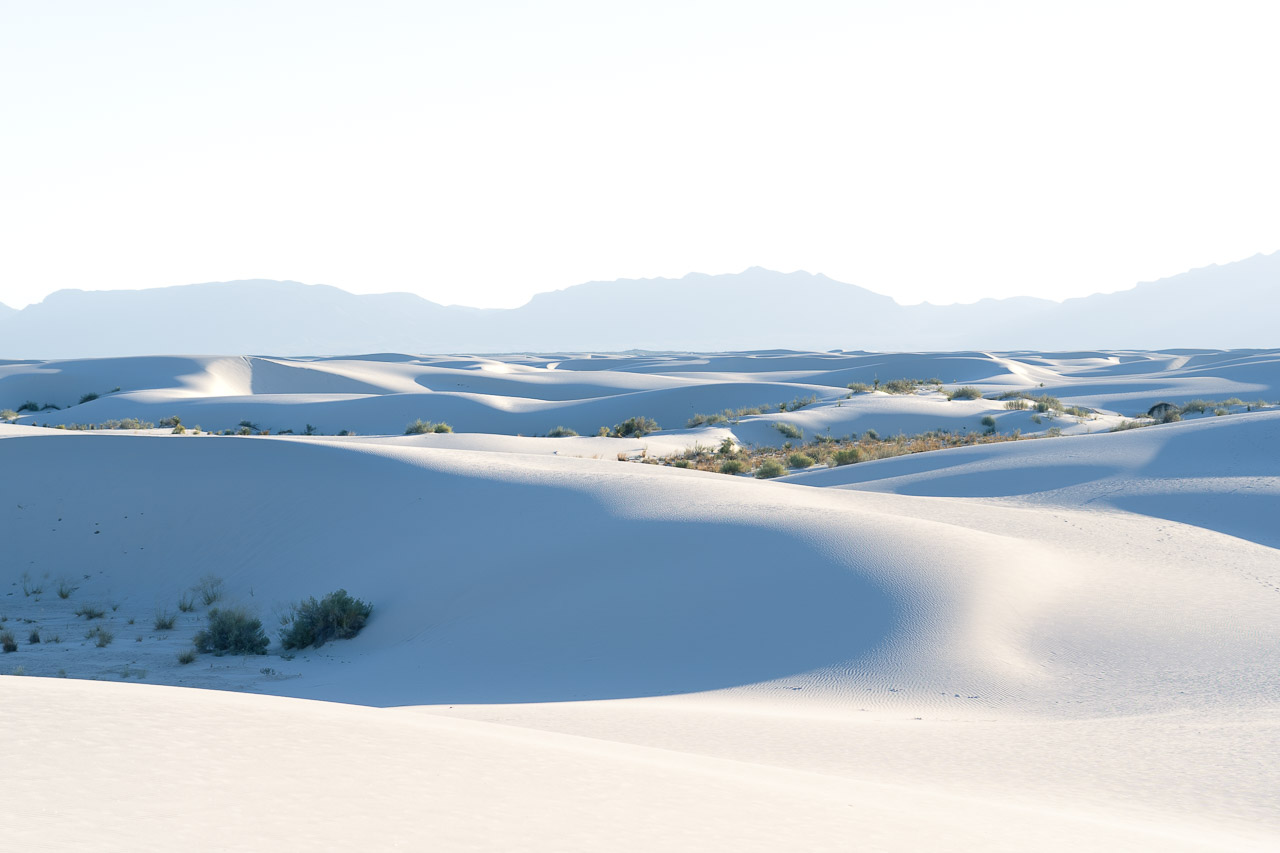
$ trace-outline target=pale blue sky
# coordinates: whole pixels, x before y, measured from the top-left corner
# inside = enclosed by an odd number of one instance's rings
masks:
[[[409,290],[440,302],[490,306],[519,305],[533,293],[593,279],[730,272],[754,265],[821,272],[909,301],[951,302],[1023,294],[1063,299],[1280,248],[1280,124],[1274,99],[1280,68],[1275,3],[648,2],[644,3],[208,2],[0,2],[0,301],[19,307],[60,288],[144,287],[250,277],[287,278],[367,292]]]

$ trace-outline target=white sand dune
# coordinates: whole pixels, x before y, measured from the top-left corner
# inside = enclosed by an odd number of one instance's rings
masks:
[[[397,358],[289,363],[260,359],[126,360],[151,372],[118,382],[124,390],[65,412],[197,411],[250,403],[278,413],[340,405],[376,424],[404,399],[475,402],[473,434],[375,437],[233,437],[69,431],[0,425],[0,513],[6,582],[0,613],[22,642],[0,671],[58,678],[1,678],[13,789],[0,803],[3,849],[296,848],[518,849],[1265,850],[1279,845],[1280,569],[1274,520],[1280,507],[1279,416],[1274,409],[1115,433],[977,446],[823,470],[772,482],[615,461],[640,445],[748,436],[785,417],[812,431],[914,417],[973,419],[991,403],[921,395],[842,395],[820,366],[874,355],[768,355],[559,359],[553,372],[518,359],[424,364]],[[207,574],[224,578],[227,602],[248,605],[270,626],[289,601],[343,587],[376,606],[360,636],[293,656],[176,659],[208,614],[203,604],[162,632],[151,621]],[[1151,394],[1151,364],[1163,381],[1271,387],[1271,354],[1218,354],[1219,379],[1208,355],[939,356],[1009,388],[1014,369],[1106,385],[1103,394]],[[532,411],[560,424],[573,412],[651,414],[663,405],[708,411],[784,387],[825,399],[802,410],[637,440],[497,435]],[[70,373],[103,380],[120,365],[0,366],[0,403],[75,393]],[[524,393],[403,391],[397,382],[439,382],[464,370],[506,383],[537,376]],[[115,641],[98,648],[74,610],[96,602]],[[548,399],[542,377],[600,394]]]

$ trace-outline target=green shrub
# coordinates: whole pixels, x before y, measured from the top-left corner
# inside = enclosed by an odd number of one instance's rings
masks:
[[[803,453],[798,452],[790,454],[788,458],[788,466],[794,468],[805,469],[815,464],[815,460],[811,457]]]
[[[920,379],[893,379],[878,386],[887,393],[894,394],[909,394],[913,393],[924,384]]]
[[[946,394],[948,400],[973,400],[980,399],[983,397],[981,390],[973,386],[964,386],[964,387]]]
[[[184,593],[179,599],[177,606],[181,612],[192,612],[195,608],[195,599],[188,593]]]
[[[203,653],[212,653],[218,656],[226,654],[262,655],[266,653],[269,641],[258,618],[254,617],[242,607],[222,609],[209,610],[207,627],[196,633],[194,640],[196,649]]]
[[[84,404],[90,402],[99,398],[99,394],[91,392],[83,395],[81,397],[78,404]]]
[[[794,439],[798,440],[802,438],[802,432],[799,428],[792,424],[784,422],[776,422],[770,425],[783,436],[790,439]]]
[[[179,424],[172,429],[172,434],[181,435],[186,433],[186,429],[183,425]]]
[[[177,658],[179,663],[183,665],[189,664],[195,661],[198,653],[193,649],[187,649],[180,653]]]
[[[994,434],[996,431],[996,427],[997,423],[995,418],[990,415],[982,416],[981,423],[988,434]]]
[[[86,632],[86,639],[93,639],[98,648],[103,648],[110,644],[114,639],[114,633],[107,629],[100,624]]]
[[[6,630],[0,633],[0,646],[6,654],[18,651],[18,644],[11,631]]]
[[[1025,410],[1031,407],[1030,406],[1026,399],[1018,398],[1007,400],[1004,406],[1006,410]]]
[[[833,454],[832,459],[835,466],[840,466],[857,463],[863,461],[865,455],[861,449],[862,448],[852,447],[839,450]]]
[[[553,437],[557,438],[562,437],[571,437],[578,436],[578,433],[574,430],[568,427],[562,426],[556,426],[546,434],[549,437]]]
[[[177,617],[166,609],[157,609],[154,620],[154,628],[158,631],[173,630]]]
[[[759,479],[769,479],[781,476],[786,473],[785,469],[777,459],[770,458],[764,460],[757,469],[754,476]]]
[[[880,437],[878,433],[875,429],[868,429],[863,434],[863,439],[870,441],[879,441]]]
[[[849,390],[855,393],[867,393],[873,390],[872,386],[865,383],[857,382],[853,382],[846,386]]]
[[[313,596],[294,606],[287,625],[281,632],[281,641],[285,649],[298,649],[314,646],[319,647],[331,639],[347,639],[356,636],[366,623],[372,611],[372,605],[353,598],[342,588],[317,601]]]
[[[42,641],[38,629],[33,628],[29,634],[28,641],[30,645],[38,644]]]
[[[162,418],[157,422],[159,427],[175,427],[181,425],[181,417],[177,415]]]
[[[736,459],[729,459],[720,464],[719,473],[734,475],[742,473],[744,466],[742,462]]]
[[[453,430],[451,426],[445,423],[438,423],[417,419],[407,426],[404,435],[414,435],[432,433],[451,433]]]
[[[0,420],[3,420],[11,422],[15,420],[19,417],[19,413],[17,411],[10,409],[0,410]]]
[[[634,416],[619,424],[614,426],[611,434],[616,437],[642,437],[647,434],[660,431],[660,427],[655,420],[644,416]]]
[[[193,588],[194,592],[198,593],[203,604],[207,606],[221,600],[223,593],[223,579],[211,574],[201,578]]]
[[[1063,405],[1060,400],[1046,394],[1039,397],[1035,398],[1035,407],[1038,413],[1047,413],[1053,411],[1063,411]]]
[[[88,619],[102,618],[105,614],[104,610],[94,605],[86,604],[82,604],[75,612],[75,616],[82,616]]]

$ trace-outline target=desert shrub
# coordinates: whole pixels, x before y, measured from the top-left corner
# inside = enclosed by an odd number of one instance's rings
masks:
[[[734,475],[742,473],[744,466],[742,462],[736,459],[727,459],[719,467],[719,473]]]
[[[1160,422],[1163,423],[1172,423],[1180,421],[1182,419],[1180,411],[1174,410],[1170,410],[1163,415]]]
[[[863,439],[870,441],[877,441],[881,438],[875,429],[868,429],[863,434]]]
[[[258,618],[254,617],[241,607],[209,610],[207,626],[194,636],[195,649],[203,653],[212,653],[219,657],[225,654],[261,655],[266,653],[269,641]]]
[[[197,652],[193,649],[186,649],[178,655],[177,659],[180,664],[185,665],[192,663],[196,660]]]
[[[193,596],[188,593],[184,593],[179,599],[177,606],[181,612],[192,612],[195,608],[195,600]]]
[[[981,390],[973,386],[965,386],[957,390],[945,393],[948,400],[973,400],[980,399],[983,397]]]
[[[86,639],[90,639],[95,640],[95,645],[99,648],[103,648],[110,644],[114,639],[114,633],[101,624],[91,629],[86,634]]]
[[[211,574],[201,578],[192,589],[198,594],[202,602],[207,606],[221,600],[223,593],[223,579]]]
[[[849,384],[846,386],[852,393],[868,393],[873,390],[872,386],[861,382],[854,382]]]
[[[177,415],[162,418],[157,422],[159,427],[175,427],[181,425],[181,417]]]
[[[785,474],[785,470],[780,462],[772,458],[764,460],[755,472],[755,477],[761,479],[768,479],[777,477]]]
[[[670,463],[672,467],[682,468],[686,469],[690,467],[690,461],[686,459],[675,459]]]
[[[414,435],[432,433],[451,433],[453,430],[451,426],[443,422],[439,423],[417,419],[407,426],[404,435]]]
[[[571,437],[578,436],[578,433],[574,430],[568,427],[562,426],[556,426],[546,434],[549,437]]]
[[[1063,434],[1061,428],[1056,426],[1049,428],[1046,432],[1047,437],[1059,437]]]
[[[913,393],[924,384],[920,379],[893,379],[881,384],[880,389],[891,394],[909,394]]]
[[[855,447],[851,447],[836,451],[832,457],[832,461],[835,466],[840,466],[857,463],[863,461],[865,455],[861,448]]]
[[[99,398],[99,394],[91,392],[85,394],[80,397],[78,404],[83,404],[90,402]]]
[[[6,654],[18,651],[18,644],[12,632],[8,630],[0,632],[0,646]]]
[[[364,627],[372,611],[372,605],[351,597],[343,588],[327,595],[318,602],[313,596],[293,606],[287,625],[281,630],[281,641],[285,649],[299,649],[311,646],[319,647],[329,640],[353,638]]]
[[[179,424],[172,429],[172,434],[182,435],[186,433],[186,429],[183,425]]]
[[[154,628],[158,631],[172,630],[176,622],[176,616],[166,609],[157,609],[154,620]]]
[[[986,415],[981,420],[981,424],[986,430],[988,434],[993,434],[996,430],[996,421],[994,417],[990,415]]]
[[[1046,394],[1035,398],[1035,407],[1038,413],[1047,413],[1053,411],[1062,411],[1064,407],[1059,399]]]
[[[1066,414],[1080,418],[1085,418],[1090,417],[1093,413],[1091,409],[1073,406],[1071,407],[1067,407],[1063,410]]]
[[[102,618],[105,614],[104,610],[94,605],[88,604],[82,604],[75,612],[75,616],[82,616],[88,619]]]
[[[1019,398],[1015,398],[1005,402],[1004,408],[1010,410],[1025,410],[1030,408],[1030,404],[1025,399]]]
[[[32,645],[41,643],[41,638],[38,629],[34,628],[30,632],[28,638],[28,643]]]
[[[736,447],[734,440],[730,437],[725,437],[722,441],[717,451],[718,454],[722,456],[730,456],[734,454]]]
[[[805,469],[812,466],[815,462],[813,458],[801,452],[791,453],[788,459],[788,466],[794,468]]]
[[[0,420],[10,421],[11,422],[15,420],[19,417],[19,413],[17,411],[10,409],[0,410]]]
[[[32,595],[39,595],[43,593],[43,583],[32,579],[29,574],[24,572],[22,576],[22,587],[24,596],[28,597]]]
[[[799,428],[792,424],[784,422],[776,422],[770,425],[783,436],[790,439],[794,439],[798,440],[802,438],[802,432]]]
[[[817,395],[810,395],[803,398],[796,397],[788,404],[779,404],[779,411],[795,411],[817,402]]]
[[[660,427],[655,420],[644,416],[634,416],[613,427],[612,435],[616,437],[641,437],[650,433],[660,431]]]
[[[28,400],[18,407],[17,412],[27,411],[38,412],[40,409],[39,405],[34,401]]]

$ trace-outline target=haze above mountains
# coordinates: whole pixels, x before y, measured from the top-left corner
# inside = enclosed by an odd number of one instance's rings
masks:
[[[951,305],[899,305],[892,298],[818,274],[777,272],[756,268],[729,275],[690,274],[682,278],[592,282],[538,295],[515,310],[443,306],[406,292],[358,296],[330,286],[261,280],[198,284],[143,290],[92,291],[63,290],[19,311],[0,304],[0,358],[23,359],[96,357],[170,353],[254,353],[280,355],[322,355],[397,351],[422,353],[665,350],[719,351],[776,348],[890,351],[1215,348],[1274,347],[1280,308],[1280,252],[1207,267],[1121,291],[1058,302],[1025,297]]]

